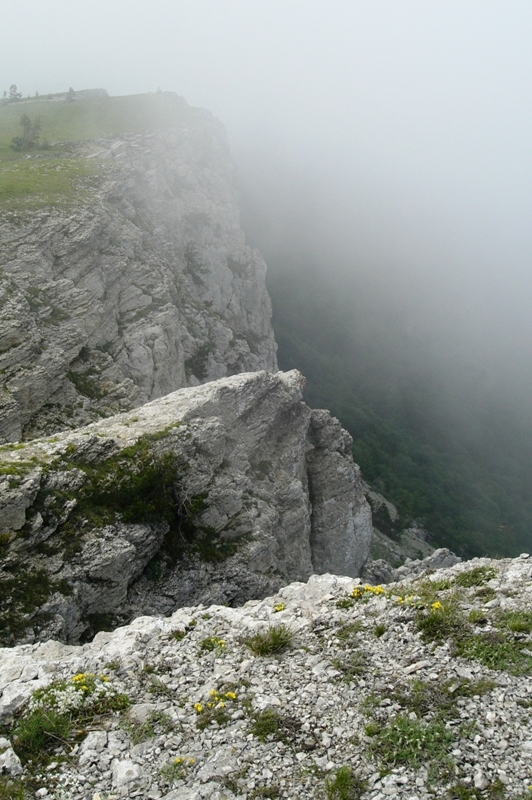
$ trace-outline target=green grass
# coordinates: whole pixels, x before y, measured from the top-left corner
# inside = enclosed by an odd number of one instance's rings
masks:
[[[0,160],[0,207],[7,211],[21,208],[30,209],[43,206],[64,204],[82,200],[87,196],[87,179],[97,175],[97,166],[94,161],[87,161],[81,158],[71,157],[50,156],[42,159],[14,160],[10,161]]]
[[[424,681],[417,679],[404,686],[398,686],[387,696],[395,703],[399,704],[404,712],[414,712],[418,718],[422,718],[429,713],[434,713],[440,720],[454,719],[460,713],[455,700],[459,697],[472,697],[476,695],[481,696],[493,690],[496,684],[492,681],[485,679],[481,679],[475,682],[464,680],[459,683],[455,681],[449,681],[442,684]]]
[[[434,772],[446,773],[449,767],[447,752],[452,742],[452,734],[439,719],[426,723],[417,719],[411,719],[405,715],[396,715],[385,727],[374,723],[370,726],[366,726],[366,733],[372,737],[369,750],[384,768],[391,768],[403,765],[416,769],[424,765],[430,767]]]
[[[14,778],[12,778],[8,775],[0,775],[0,800],[27,800],[27,798],[34,797],[33,793],[26,789],[26,785],[24,781]]]
[[[273,709],[268,709],[255,715],[249,731],[260,741],[264,743],[273,739],[288,744],[292,741],[299,731],[301,727],[301,723],[294,718],[281,715]]]
[[[480,587],[490,580],[496,577],[496,572],[493,568],[485,566],[479,566],[458,574],[455,578],[455,585],[465,588]]]
[[[88,727],[93,724],[96,717],[126,710],[129,706],[129,698],[124,694],[112,691],[101,695],[101,686],[106,684],[107,678],[103,679],[91,674],[81,674],[69,680],[65,679],[53,682],[47,686],[36,690],[33,694],[34,707],[27,709],[18,719],[9,733],[15,751],[23,763],[29,763],[45,765],[54,755],[68,755],[76,743],[85,737]],[[76,692],[83,693],[83,701],[80,706],[70,705],[60,698],[66,698],[74,686]]]
[[[325,781],[325,788],[327,800],[359,800],[366,789],[366,783],[354,775],[350,767],[345,766],[339,768],[332,774],[327,777]]]
[[[70,103],[50,101],[41,98],[28,102],[0,105],[0,209],[12,210],[70,203],[84,200],[91,182],[98,179],[99,166],[95,159],[87,160],[76,156],[70,148],[56,143],[75,143],[88,139],[111,137],[130,132],[144,132],[161,129],[175,129],[200,118],[202,111],[182,105],[168,95],[162,94],[90,98]],[[12,139],[21,133],[20,121],[22,114],[27,114],[33,121],[39,116],[42,122],[40,144],[48,143],[47,148],[35,147],[28,158],[26,153],[15,153],[11,147]]]
[[[369,659],[367,653],[360,651],[351,652],[348,656],[341,658],[334,658],[332,661],[333,666],[342,674],[342,678],[346,683],[350,683],[363,675],[368,671]]]
[[[293,632],[283,624],[270,626],[265,632],[256,634],[245,639],[245,645],[257,656],[277,655],[283,651],[291,645],[293,641]]]
[[[200,118],[202,111],[180,104],[165,94],[144,94],[119,97],[109,97],[89,98],[71,103],[49,101],[42,98],[29,102],[9,104],[0,107],[0,150],[9,150],[12,138],[20,134],[20,117],[24,112],[33,118],[39,115],[42,121],[41,140],[45,139],[51,144],[58,142],[78,142],[86,139],[117,136],[127,132],[144,132],[152,130],[173,128]]]
[[[501,619],[501,629],[488,631],[484,633],[476,633],[470,622],[478,622],[478,616],[469,611],[469,619],[460,613],[456,605],[451,602],[437,609],[419,609],[416,618],[416,625],[424,640],[440,642],[447,640],[451,640],[453,654],[476,661],[493,670],[505,670],[514,675],[532,674],[532,657],[523,652],[524,644],[515,634],[528,631],[532,621],[532,615],[528,612],[512,612]],[[479,585],[473,582],[472,586]]]

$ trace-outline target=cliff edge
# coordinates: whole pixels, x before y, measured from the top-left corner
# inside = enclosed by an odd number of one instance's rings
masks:
[[[209,112],[192,108],[171,92],[134,97],[90,97],[71,103],[38,101],[23,104],[26,115],[41,115],[43,135],[56,137],[47,148],[14,154],[2,140],[5,153],[0,161],[0,441],[15,441],[81,425],[142,404],[183,387],[247,371],[277,369],[270,302],[265,285],[265,261],[246,245],[239,221],[235,173],[223,127]],[[21,110],[9,106],[1,107],[2,133],[17,125]]]

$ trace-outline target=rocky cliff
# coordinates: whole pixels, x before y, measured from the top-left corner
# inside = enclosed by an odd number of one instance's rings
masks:
[[[264,281],[265,265],[260,255],[246,246],[240,226],[234,172],[223,127],[209,113],[188,107],[184,100],[168,92],[134,98],[89,97],[73,103],[24,103],[25,114],[41,114],[44,135],[56,138],[47,149],[7,157],[0,165],[0,441],[12,441],[80,425],[142,404],[177,389],[245,371],[276,368],[275,345],[270,324],[271,308]],[[1,109],[3,133],[18,122],[20,110],[6,106]]]
[[[172,613],[177,607],[197,603],[240,604],[253,597],[264,597],[292,580],[306,580],[312,573],[333,572],[357,576],[368,557],[372,518],[351,453],[351,438],[326,411],[312,411],[302,401],[303,378],[297,371],[274,374],[262,371],[238,375],[176,392],[135,409],[73,431],[0,448],[0,608],[4,642],[51,638],[77,642],[143,613]]]
[[[366,586],[354,579],[324,575],[285,587],[274,596],[234,609],[215,605],[180,609],[169,618],[145,617],[81,647],[49,642],[0,650],[0,719],[5,726],[0,744],[0,785],[5,797],[48,797],[52,800],[104,800],[137,797],[149,800],[249,800],[253,798],[395,800],[525,800],[532,783],[532,690],[532,559],[525,556],[514,560],[476,560],[384,587]]]

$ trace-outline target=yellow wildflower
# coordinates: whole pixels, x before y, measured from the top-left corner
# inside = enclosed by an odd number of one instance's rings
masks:
[[[184,759],[180,757],[178,757],[174,758],[174,764],[179,764],[183,762],[184,760]]]
[[[225,697],[232,700],[236,700],[236,696],[237,697],[235,693],[231,691],[229,691],[225,693]]]
[[[200,704],[199,702],[194,704],[194,708],[198,714],[202,712],[203,711],[203,707],[201,703]]]
[[[224,703],[226,702],[221,701],[218,703],[218,707],[223,708],[224,708],[226,704]]]
[[[280,612],[284,610],[285,610],[286,607],[284,603],[281,602],[276,604],[273,607],[274,612]]]
[[[441,602],[437,601],[431,604],[431,608],[434,610],[438,610],[443,608],[443,606]]]
[[[191,765],[195,763],[195,759],[192,757],[191,756],[188,760],[189,765]]]
[[[84,673],[79,673],[74,676],[73,675],[72,681],[75,682],[84,682],[86,677]]]

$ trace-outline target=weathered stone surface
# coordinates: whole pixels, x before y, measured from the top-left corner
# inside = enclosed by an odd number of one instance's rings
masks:
[[[0,495],[0,530],[9,539],[0,574],[4,595],[12,591],[12,573],[33,592],[36,585],[44,587],[31,610],[19,600],[20,620],[7,618],[12,630],[21,622],[22,636],[76,641],[106,625],[115,626],[137,614],[173,612],[177,607],[197,603],[238,605],[253,597],[262,597],[292,580],[306,580],[312,572],[334,571],[357,576],[368,556],[372,519],[360,485],[359,471],[351,458],[350,437],[326,411],[311,411],[302,401],[303,376],[296,371],[274,374],[263,371],[238,375],[176,392],[136,409],[54,437],[0,447],[0,464],[9,488]]]
[[[463,587],[457,579],[472,569],[499,596],[505,612],[528,620],[532,611],[532,558],[498,560],[480,559],[391,585],[356,600],[351,590],[362,588],[359,579],[324,574],[286,586],[273,596],[235,609],[217,605],[181,608],[170,617],[144,617],[79,647],[50,642],[0,649],[0,677],[8,672],[17,683],[17,670],[36,677],[27,682],[27,699],[42,682],[71,687],[80,673],[104,676],[111,692],[126,693],[132,705],[128,711],[95,714],[84,722],[85,738],[73,747],[70,740],[48,757],[56,765],[50,769],[25,761],[20,776],[52,800],[100,800],[141,797],[150,800],[231,800],[253,796],[323,800],[341,768],[351,767],[355,794],[366,800],[404,800],[465,797],[475,791],[493,797],[524,798],[532,781],[531,660],[517,670],[512,662],[478,658],[480,650],[457,653],[449,641],[424,637],[417,623],[436,601],[462,620],[462,629],[477,642],[501,635],[518,655],[531,647],[531,632],[515,634],[507,629],[499,607],[488,607],[477,586]],[[283,623],[292,633],[291,645],[274,655],[256,656],[245,643],[249,635]],[[16,720],[5,704],[6,693],[0,697],[0,717],[6,737],[0,740],[0,752],[17,751]],[[398,765],[392,761],[398,751],[375,747],[383,732],[393,742],[404,731],[402,742],[418,742],[419,750],[406,750]],[[420,739],[420,731],[440,736],[437,747]],[[210,651],[202,645],[212,637],[225,645]],[[209,702],[219,710],[218,722],[209,720]],[[263,714],[270,727],[256,728]]]
[[[245,371],[276,368],[275,345],[270,321],[271,309],[264,279],[265,265],[260,255],[246,246],[240,226],[234,172],[223,127],[209,113],[191,109],[185,121],[171,129],[148,133],[123,134],[120,138],[93,140],[69,147],[76,157],[99,167],[74,202],[2,215],[0,226],[0,441],[17,441],[23,433],[33,436],[75,427],[141,404],[177,389]],[[187,106],[178,96],[160,94],[159,102]]]

